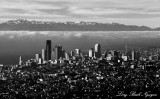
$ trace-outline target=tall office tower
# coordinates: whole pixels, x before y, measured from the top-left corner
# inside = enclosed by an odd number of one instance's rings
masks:
[[[22,59],[20,55],[19,60],[19,64],[21,67],[22,63]]]
[[[111,52],[112,57],[117,58],[121,57],[120,56],[120,52],[113,50]]]
[[[46,61],[51,60],[51,40],[47,40],[46,43]]]
[[[65,53],[65,59],[68,60],[69,60],[70,55],[68,54],[70,53]]]
[[[128,57],[124,54],[122,54],[121,59],[122,57],[123,61],[128,61]]]
[[[111,52],[108,52],[106,59],[108,60],[112,60],[112,56]]]
[[[65,50],[63,48],[61,51],[61,57],[64,58],[65,58]]]
[[[132,51],[132,60],[134,61],[138,61],[140,58],[140,53],[137,51]]]
[[[107,57],[108,53],[108,51],[104,51],[105,59]]]
[[[38,64],[42,64],[42,58],[39,58],[38,63]]]
[[[72,57],[74,56],[74,52],[72,50],[70,53],[71,58]]]
[[[92,47],[89,51],[89,57],[94,57],[94,49]]]
[[[55,57],[55,53],[56,52],[52,51],[51,55],[51,59],[54,63],[56,59]]]
[[[132,60],[135,60],[135,51],[133,51],[132,54]]]
[[[54,57],[55,55],[55,60],[59,60],[59,55],[60,57],[59,52],[60,49],[58,45],[56,45],[54,50],[55,54]]]
[[[3,64],[0,64],[0,72],[2,72]]]
[[[76,56],[80,56],[80,49],[75,49],[75,54]]]
[[[56,60],[59,60],[62,56],[63,58],[63,54],[62,47],[61,45],[56,45],[55,48],[55,56]]]
[[[128,47],[129,46],[125,45],[125,55],[129,54],[128,53]]]
[[[95,44],[95,56],[96,58],[100,58],[101,56],[101,48],[100,44]]]
[[[42,54],[41,52],[42,58],[42,62],[45,61],[45,49],[42,49]]]
[[[38,63],[39,60],[39,54],[35,54],[35,58]]]

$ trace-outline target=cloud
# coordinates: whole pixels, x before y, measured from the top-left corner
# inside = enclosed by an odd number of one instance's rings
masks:
[[[20,31],[22,32],[14,31],[0,31],[0,38],[4,38],[4,37],[8,39],[14,39],[21,38],[19,39],[24,38],[41,38],[45,37],[43,38],[50,37],[55,37],[65,39],[77,38],[81,38],[83,34],[84,35],[86,35],[79,32],[62,32],[54,31],[56,32],[52,31],[43,31],[39,32],[35,31]]]
[[[160,13],[160,11],[158,11],[160,8],[159,6],[160,2],[157,0],[151,0],[153,1],[147,0],[137,0],[139,1],[133,0],[91,0],[79,0],[81,1],[75,0],[42,0],[15,0],[14,2],[11,0],[2,0],[0,4],[0,8],[2,8],[1,12],[6,13],[8,12],[6,11],[8,8],[9,13],[14,13],[18,15],[22,13],[20,12],[23,12],[29,15],[33,14],[34,15],[40,15],[45,13],[40,13],[43,12],[47,12],[44,14],[47,14],[43,16],[52,16],[53,13],[55,13],[58,15],[63,13],[64,14],[70,16],[84,15],[85,16],[98,15],[96,16],[115,14],[119,14],[119,15],[123,13],[125,14],[136,13],[142,13],[142,14],[146,12],[146,13],[151,12],[157,14],[155,13]]]
[[[4,11],[8,13],[15,13],[22,14],[27,13],[27,10],[15,8],[3,8],[2,11]]]
[[[53,32],[47,31],[38,32],[36,31],[31,32],[29,31],[19,31],[21,32],[15,31],[1,31],[0,34],[0,39],[4,39],[4,37],[7,41],[7,39],[10,40],[27,39],[25,40],[29,39],[38,40],[43,38],[44,39],[49,39],[56,38],[58,40],[77,40],[77,38],[80,39],[86,39],[91,40],[95,39],[95,40],[97,39],[105,41],[106,40],[111,40],[116,39],[117,41],[117,39],[121,40],[132,39],[136,39],[149,38],[147,39],[154,38],[152,39],[160,38],[160,32],[142,32],[144,31],[138,32],[134,32],[136,31],[132,32],[131,31],[129,32],[104,32],[100,31],[95,33],[96,32],[66,32],[54,31],[56,32],[52,31]]]
[[[13,35],[9,35],[8,39],[9,38],[10,39],[14,39],[16,37]]]
[[[79,38],[83,36],[82,35],[81,33],[77,33],[73,35],[76,35],[74,36]]]
[[[0,19],[17,19],[21,18],[30,19],[34,19],[45,20],[43,19],[50,20],[56,20],[60,21],[65,20],[63,21],[78,20],[82,20],[100,21],[105,19],[106,23],[110,17],[111,22],[112,21],[118,20],[123,18],[126,19],[132,20],[137,19],[141,19],[145,18],[146,20],[151,19],[156,22],[155,20],[160,17],[160,1],[158,0],[1,0],[0,3],[0,13],[1,11]],[[154,24],[159,24],[159,22],[158,22]]]

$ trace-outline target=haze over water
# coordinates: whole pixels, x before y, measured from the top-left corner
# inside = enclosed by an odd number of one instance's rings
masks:
[[[21,56],[24,61],[31,58],[34,58],[34,54],[39,53],[41,53],[41,49],[45,49],[45,44],[48,39],[52,40],[52,48],[56,45],[57,45],[61,44],[66,51],[67,52],[68,52],[77,48],[82,49],[82,51],[87,51],[91,48],[94,48],[94,45],[97,43],[101,44],[102,48],[102,51],[109,49],[124,49],[126,44],[127,44],[130,49],[144,48],[156,46],[160,46],[160,32],[156,31],[153,32],[149,31],[125,31],[121,32],[115,31],[116,32],[110,31],[112,32],[102,31],[95,32],[82,31],[84,32],[76,31],[1,31],[0,34],[0,64],[17,64],[18,62],[19,56]]]

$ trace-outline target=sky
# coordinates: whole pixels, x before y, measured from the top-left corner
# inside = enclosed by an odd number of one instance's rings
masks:
[[[103,22],[108,23],[115,22],[130,25],[137,25],[141,26],[143,25],[148,26],[153,28],[158,27],[160,27],[160,0],[0,0],[0,22],[3,22],[12,19],[23,19],[34,20],[55,21],[61,22],[68,21],[82,21]]]

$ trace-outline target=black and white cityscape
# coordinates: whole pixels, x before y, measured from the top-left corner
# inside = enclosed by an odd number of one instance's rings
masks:
[[[141,98],[150,99],[154,98],[156,99],[160,97],[160,5],[160,0],[0,0],[0,99],[120,99],[126,99]]]
[[[69,52],[66,52],[61,45],[52,46],[52,40],[46,40],[46,48],[39,50],[39,53],[35,53],[34,58],[23,62],[23,57],[20,56],[17,65],[1,65],[0,70],[1,74],[0,75],[1,84],[0,97],[5,98],[22,98],[26,99],[31,98],[48,98],[46,99],[55,98],[69,98],[73,99],[86,98],[88,99],[93,98],[101,99],[120,98],[127,98],[136,97],[151,98],[158,97],[160,89],[159,90],[160,82],[159,84],[160,74],[160,48],[152,48],[137,50],[129,50],[127,45],[125,45],[125,50],[110,50],[102,51],[101,48],[104,45],[97,44],[88,50],[87,54],[81,49],[75,49]]]

